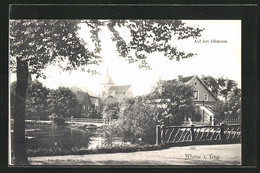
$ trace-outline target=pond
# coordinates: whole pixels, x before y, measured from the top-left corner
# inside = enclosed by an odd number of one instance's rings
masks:
[[[35,150],[41,148],[47,149],[51,149],[55,150],[59,148],[63,150],[70,150],[75,147],[78,148],[92,148],[100,147],[106,140],[107,133],[100,128],[96,129],[96,128],[85,129],[87,128],[72,127],[68,125],[66,126],[58,126],[54,124],[50,123],[41,124],[35,123],[26,123],[26,128],[25,132],[26,136],[26,143],[27,149],[31,149]],[[13,138],[13,133],[12,136]]]

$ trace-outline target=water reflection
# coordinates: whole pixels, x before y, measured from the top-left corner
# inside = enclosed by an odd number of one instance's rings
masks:
[[[55,149],[59,149],[69,150],[73,148],[73,147],[80,148],[84,147],[87,148],[89,144],[91,135],[93,133],[89,130],[85,130],[76,128],[74,128],[67,126],[58,126],[53,124],[47,125],[38,125],[30,124],[28,128],[27,126],[26,133],[27,143],[27,149],[36,149],[40,148]]]
[[[121,141],[121,138],[116,136],[111,137],[111,133],[101,127],[97,128],[87,128],[84,126],[79,127],[67,125],[68,126],[58,126],[54,124],[46,124],[30,123],[26,123],[26,141],[27,149],[31,149],[36,150],[41,148],[44,149],[50,149],[55,150],[59,149],[66,150],[70,150],[74,148],[84,148],[93,149],[101,147],[105,145],[109,145],[113,143],[117,143]],[[13,132],[12,134],[12,143],[13,141]]]

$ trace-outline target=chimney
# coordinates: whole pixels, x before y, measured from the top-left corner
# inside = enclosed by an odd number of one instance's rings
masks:
[[[177,81],[181,81],[181,78],[183,78],[183,75],[178,75],[177,80]]]

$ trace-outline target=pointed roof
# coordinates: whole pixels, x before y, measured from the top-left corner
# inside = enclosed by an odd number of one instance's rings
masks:
[[[185,83],[190,81],[191,79],[195,77],[195,75],[192,76],[184,77],[179,78],[180,82],[181,82]],[[167,80],[170,82],[174,82],[178,80],[179,79],[175,79],[171,80]]]
[[[107,68],[107,72],[102,84],[110,84],[114,85],[114,83],[109,73],[108,69]]]
[[[97,95],[96,94],[85,87],[82,87],[74,86],[69,89],[74,93],[76,93],[78,91],[82,91],[88,93],[88,95],[93,97],[97,97]]]
[[[91,102],[90,98],[88,94],[89,93],[87,93],[83,91],[77,91],[75,94],[77,99],[79,103],[83,103],[88,100],[89,101]]]
[[[194,76],[183,77],[179,78],[179,81],[185,83],[185,84],[189,84],[189,83],[193,78],[197,78],[207,90],[216,100],[219,100],[218,97],[216,97],[208,87],[197,75],[192,75]],[[175,79],[171,80],[167,80],[170,82],[176,82],[177,80],[178,79]]]
[[[123,100],[121,99],[125,98],[125,96],[127,92],[131,86],[132,85],[117,85],[113,86],[110,86],[108,92],[109,93],[106,93],[103,97],[104,101],[105,100],[108,98],[113,98],[117,100]]]
[[[207,90],[207,92],[208,90],[210,94],[218,101],[219,101],[219,98],[214,94],[213,93],[211,90],[212,89],[208,89],[210,88],[197,76],[193,76],[195,77],[204,85]]]
[[[111,86],[109,89],[109,91],[112,91],[110,92],[115,91],[116,93],[117,94],[125,94],[129,88],[131,86],[129,85],[114,85],[116,86]]]

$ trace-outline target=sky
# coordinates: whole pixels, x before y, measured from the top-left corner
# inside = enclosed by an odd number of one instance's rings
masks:
[[[202,32],[202,36],[195,40],[193,38],[182,40],[172,40],[172,44],[178,48],[181,51],[196,53],[196,55],[190,58],[181,60],[178,62],[174,60],[169,60],[160,53],[153,53],[148,56],[148,60],[149,64],[152,68],[152,70],[139,69],[137,63],[129,64],[116,52],[115,43],[112,42],[110,33],[107,28],[104,27],[100,33],[101,44],[102,48],[101,55],[104,61],[98,66],[94,66],[92,67],[101,73],[99,75],[95,75],[77,70],[70,72],[64,72],[58,69],[54,66],[48,66],[44,72],[47,77],[46,79],[39,79],[45,86],[54,89],[60,86],[70,87],[75,86],[84,87],[93,92],[97,95],[101,92],[102,86],[101,84],[108,70],[113,80],[116,85],[132,85],[134,95],[141,95],[150,92],[151,88],[155,85],[159,78],[165,80],[174,79],[179,75],[187,76],[196,75],[200,77],[203,75],[209,75],[215,77],[225,77],[236,81],[241,89],[241,20],[184,20],[185,24],[191,26],[197,26],[206,29]],[[79,35],[91,46],[89,40],[88,29],[82,25]],[[119,30],[121,35],[128,40],[127,32],[124,30]],[[213,40],[221,40],[225,42],[219,43],[210,42]],[[12,81],[16,80],[13,73],[10,80]]]

